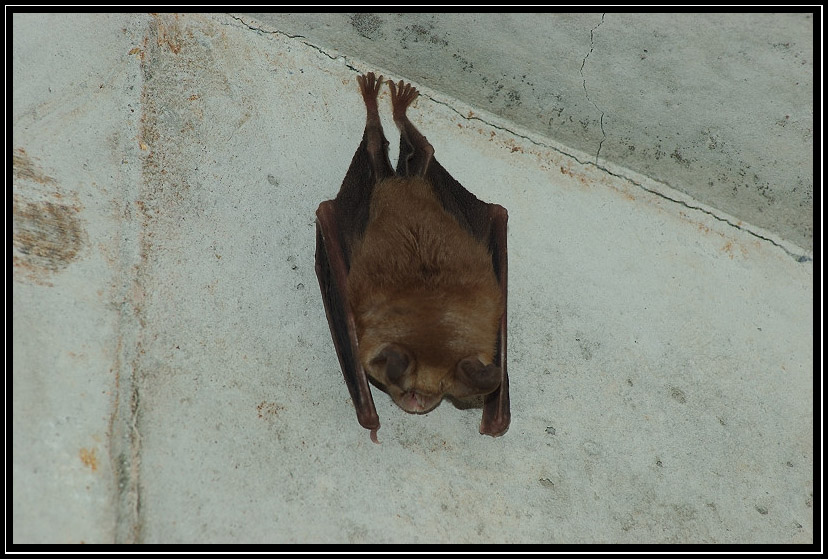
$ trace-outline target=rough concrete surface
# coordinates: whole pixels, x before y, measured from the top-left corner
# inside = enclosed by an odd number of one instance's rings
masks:
[[[481,111],[416,81],[423,94],[409,113],[448,170],[479,197],[509,208],[509,352],[512,428],[498,439],[477,435],[481,409],[459,409],[446,401],[426,416],[407,415],[376,389],[373,394],[382,425],[377,446],[357,423],[331,341],[314,272],[314,213],[319,202],[335,195],[363,131],[364,113],[355,78],[365,70],[413,81],[413,76],[352,58],[344,59],[307,40],[254,29],[233,15],[13,15],[13,308],[13,542],[244,542],[559,543],[570,542],[811,543],[813,539],[813,262],[800,247],[620,166],[595,167],[592,156]],[[379,103],[395,161],[388,91],[384,89]]]
[[[587,160],[603,167],[610,161],[652,178],[745,221],[761,226],[804,248],[813,250],[813,13],[724,14],[720,13],[564,13],[550,14],[342,13],[338,14],[252,14],[243,18],[254,25],[309,39],[313,43],[375,64],[587,154]]]

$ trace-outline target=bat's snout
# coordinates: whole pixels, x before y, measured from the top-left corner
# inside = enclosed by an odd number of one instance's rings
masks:
[[[444,395],[435,395],[427,394],[412,390],[409,390],[394,398],[395,402],[405,411],[411,413],[425,413],[436,407],[442,399]]]

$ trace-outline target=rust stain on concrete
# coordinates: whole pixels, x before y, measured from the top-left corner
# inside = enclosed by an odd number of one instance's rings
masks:
[[[13,206],[13,263],[15,280],[23,280],[50,286],[49,278],[62,270],[75,260],[86,243],[87,236],[83,222],[79,216],[82,208],[77,201],[71,202],[60,192],[58,182],[39,168],[23,148],[16,148],[13,154],[13,173],[14,181]],[[44,185],[48,190],[43,192]]]
[[[84,465],[88,467],[94,472],[97,470],[98,466],[97,450],[95,448],[89,449],[85,448],[81,448],[79,452],[79,456],[81,461]]]

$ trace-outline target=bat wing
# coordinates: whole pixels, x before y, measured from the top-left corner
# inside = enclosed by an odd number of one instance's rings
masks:
[[[498,204],[491,204],[480,201],[449,174],[433,157],[425,175],[433,186],[445,209],[450,213],[479,240],[488,246],[492,257],[492,265],[501,290],[504,310],[500,323],[494,363],[498,365],[502,372],[502,382],[496,390],[485,397],[480,433],[495,436],[503,435],[509,427],[510,417],[509,382],[507,371],[507,229],[508,211]]]
[[[378,115],[376,98],[383,78],[375,79],[373,73],[357,78],[367,110],[366,126],[362,141],[356,151],[336,198],[321,203],[317,211],[316,271],[333,340],[344,378],[354,404],[360,426],[373,431],[372,440],[380,425],[371,394],[366,373],[359,360],[357,350],[358,345],[354,317],[347,299],[347,279],[353,242],[362,236],[368,220],[371,196],[376,183],[394,174],[387,155],[388,143],[383,134]]]
[[[488,243],[491,250],[494,270],[501,289],[504,311],[499,325],[495,362],[502,370],[502,381],[498,389],[485,397],[483,415],[480,427],[480,433],[495,436],[503,435],[509,427],[510,419],[509,382],[507,371],[507,277],[507,226],[508,214],[505,208],[496,204],[488,204],[490,228],[488,232]]]
[[[379,428],[379,421],[373,401],[365,372],[357,356],[357,343],[354,319],[347,301],[346,282],[348,267],[348,254],[345,250],[339,218],[346,214],[338,211],[334,200],[321,203],[317,211],[316,234],[316,271],[331,333],[344,378],[356,410],[358,421],[365,428],[374,431]]]

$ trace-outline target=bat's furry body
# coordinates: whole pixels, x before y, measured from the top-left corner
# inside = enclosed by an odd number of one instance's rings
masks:
[[[477,359],[485,365],[492,363],[496,346],[498,328],[503,309],[500,288],[495,277],[488,248],[462,228],[454,217],[446,212],[433,193],[432,186],[423,179],[394,177],[385,180],[375,187],[364,237],[354,244],[347,288],[348,298],[355,318],[359,343],[359,358],[369,375],[386,386],[397,403],[407,411],[422,412],[435,407],[445,393],[463,397],[469,389],[454,390],[454,374],[458,363],[467,358]],[[372,366],[372,362],[389,342],[409,351],[413,369],[401,384],[389,382],[382,367]]]

